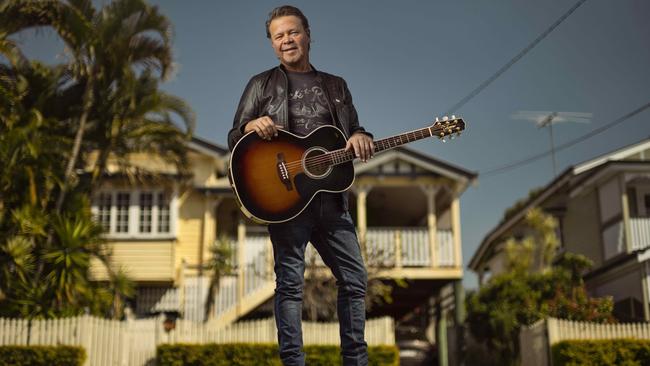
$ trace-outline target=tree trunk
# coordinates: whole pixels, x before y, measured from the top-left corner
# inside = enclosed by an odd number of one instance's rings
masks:
[[[64,181],[56,203],[55,212],[60,213],[67,191],[70,186],[70,182],[80,151],[85,130],[86,122],[94,101],[94,69],[89,72],[83,99],[83,103],[82,112],[79,119],[79,124],[70,158],[69,158],[64,177]]]

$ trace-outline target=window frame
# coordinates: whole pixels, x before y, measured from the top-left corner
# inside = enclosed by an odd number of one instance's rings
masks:
[[[110,194],[111,200],[109,223],[109,230],[104,232],[104,237],[110,239],[141,239],[145,240],[158,239],[176,239],[177,235],[177,230],[178,212],[177,208],[178,202],[178,197],[176,188],[169,190],[161,188],[141,189],[125,189],[115,188],[113,189],[105,189],[98,191],[93,199],[91,210],[93,216],[97,221],[99,218],[100,195]],[[128,220],[128,230],[125,232],[117,232],[117,194],[129,193]],[[152,205],[150,215],[150,220],[151,232],[140,232],[141,198],[141,194],[152,194]],[[166,196],[169,213],[169,232],[159,232],[160,195]]]

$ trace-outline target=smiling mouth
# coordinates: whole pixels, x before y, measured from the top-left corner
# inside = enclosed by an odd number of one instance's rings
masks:
[[[291,49],[286,49],[281,52],[287,52],[297,50],[297,48],[289,48]]]

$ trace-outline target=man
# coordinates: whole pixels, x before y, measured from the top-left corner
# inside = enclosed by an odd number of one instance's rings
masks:
[[[269,225],[275,260],[276,285],[274,306],[281,360],[284,365],[305,365],[301,327],[302,303],[305,262],[304,254],[307,242],[313,244],[337,280],[338,293],[337,308],[340,326],[341,350],[344,365],[368,365],[367,345],[364,339],[365,315],[365,297],[367,277],[354,225],[348,212],[346,194],[319,193],[302,213],[288,222]],[[244,134],[254,131],[262,138],[270,140],[277,136],[278,129],[286,129],[296,134],[305,135],[322,125],[331,124],[341,129],[348,139],[346,149],[353,149],[359,159],[366,162],[374,152],[372,137],[360,126],[350,93],[344,79],[314,69],[309,60],[310,32],[308,21],[299,9],[291,6],[282,6],[272,10],[266,23],[266,34],[281,65],[253,77],[246,87],[239,104],[228,140],[230,150]]]

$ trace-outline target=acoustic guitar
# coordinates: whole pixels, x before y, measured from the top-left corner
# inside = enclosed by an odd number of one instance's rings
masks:
[[[342,192],[350,188],[354,180],[354,151],[345,151],[346,141],[345,136],[337,127],[326,125],[316,129],[306,136],[299,136],[284,130],[278,130],[278,136],[269,141],[260,138],[256,132],[249,132],[240,139],[233,148],[229,164],[229,177],[231,185],[243,213],[252,220],[265,224],[285,222],[297,216],[303,211],[318,192]],[[442,138],[458,135],[466,128],[463,119],[452,116],[451,120],[446,117],[428,127],[374,141],[376,154],[410,142],[430,137]]]

